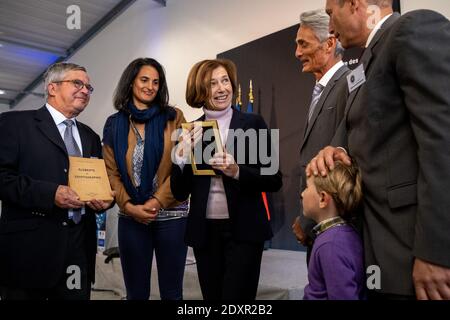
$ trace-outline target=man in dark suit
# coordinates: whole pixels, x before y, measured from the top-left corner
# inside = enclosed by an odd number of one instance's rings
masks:
[[[300,25],[296,39],[297,47],[295,55],[303,64],[302,72],[311,73],[315,76],[316,84],[308,110],[305,124],[304,137],[300,149],[301,180],[300,187],[300,193],[306,188],[305,168],[308,163],[319,151],[330,143],[343,117],[346,103],[347,91],[346,76],[349,70],[342,61],[343,49],[338,41],[334,36],[329,34],[329,18],[324,9],[305,12],[300,16]],[[298,241],[307,247],[307,261],[309,261],[313,240],[315,236],[312,231],[315,221],[304,217],[301,205],[300,215],[296,218],[292,227]]]
[[[361,167],[365,193],[364,210],[364,238],[366,266],[370,268],[368,283],[371,298],[414,299],[450,299],[450,198],[447,193],[450,186],[450,93],[448,89],[450,40],[450,23],[444,16],[432,11],[422,10],[408,13],[401,17],[392,13],[392,1],[362,0],[328,0],[326,6],[327,12],[331,18],[330,26],[344,47],[365,47],[360,69],[348,76],[350,91],[343,123],[332,145],[346,147],[349,157],[344,149],[329,147],[323,149],[307,168],[308,173],[325,175],[327,170],[333,168],[333,160],[339,159],[349,163],[351,155]]]
[[[2,214],[0,220],[0,292],[2,300],[29,299],[68,299],[89,299],[91,283],[94,279],[96,247],[96,221],[94,213],[108,208],[110,203],[98,200],[85,203],[78,200],[78,195],[68,185],[69,155],[101,158],[101,145],[99,137],[93,130],[75,119],[88,104],[92,90],[85,68],[74,64],[58,63],[50,67],[45,76],[45,84],[47,99],[46,105],[38,110],[18,112],[8,112],[0,115],[0,197],[2,203]]]

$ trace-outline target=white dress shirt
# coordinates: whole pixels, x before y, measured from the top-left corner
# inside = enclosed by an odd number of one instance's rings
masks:
[[[62,139],[64,142],[64,134],[67,127],[64,123],[65,120],[72,120],[74,123],[73,127],[72,125],[72,130],[73,136],[76,142],[81,153],[82,154],[83,154],[82,143],[81,145],[81,140],[78,129],[77,128],[77,123],[76,118],[67,119],[64,115],[53,107],[48,103],[46,103],[46,106],[52,117],[58,129]],[[73,214],[73,210],[69,208],[68,213],[69,218],[72,218]],[[84,215],[85,213],[85,207],[81,208],[81,214]]]
[[[342,60],[341,60],[338,62],[331,68],[326,72],[318,82],[320,84],[325,88],[326,87],[328,83],[334,75],[344,64]]]

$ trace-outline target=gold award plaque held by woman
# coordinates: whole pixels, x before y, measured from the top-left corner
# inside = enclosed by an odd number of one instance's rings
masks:
[[[103,200],[113,200],[111,193],[111,189],[106,170],[104,159],[99,159],[75,157],[69,157],[70,166],[69,171],[69,187],[73,189],[78,195],[80,197],[80,201]]]
[[[200,142],[195,145],[191,154],[191,163],[194,176],[195,175],[204,175],[215,176],[219,174],[208,164],[209,160],[213,157],[215,153],[222,153],[224,149],[222,144],[219,130],[218,125],[216,120],[211,120],[209,121],[197,121],[193,123],[194,125],[203,127],[203,134],[201,144]],[[192,125],[192,123],[183,123],[182,125],[183,129],[189,130]]]

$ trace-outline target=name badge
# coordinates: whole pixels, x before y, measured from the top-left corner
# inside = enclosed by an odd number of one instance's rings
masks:
[[[362,64],[355,69],[347,76],[347,80],[349,91],[349,93],[351,93],[365,83],[366,81],[364,69],[364,65]]]

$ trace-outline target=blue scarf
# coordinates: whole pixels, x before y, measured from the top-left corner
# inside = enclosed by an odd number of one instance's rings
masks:
[[[153,105],[149,108],[144,110],[137,109],[131,101],[128,105],[131,114],[120,111],[108,118],[104,128],[103,139],[103,143],[113,148],[115,159],[121,178],[123,184],[134,205],[144,204],[154,194],[153,185],[153,179],[158,169],[163,154],[164,146],[164,131],[167,121],[175,119],[176,111],[170,107],[166,107],[164,111],[157,105]],[[145,123],[145,134],[144,157],[141,173],[141,184],[137,189],[133,184],[127,172],[126,157],[128,146],[128,137],[130,126],[130,114],[133,121],[140,123]]]

